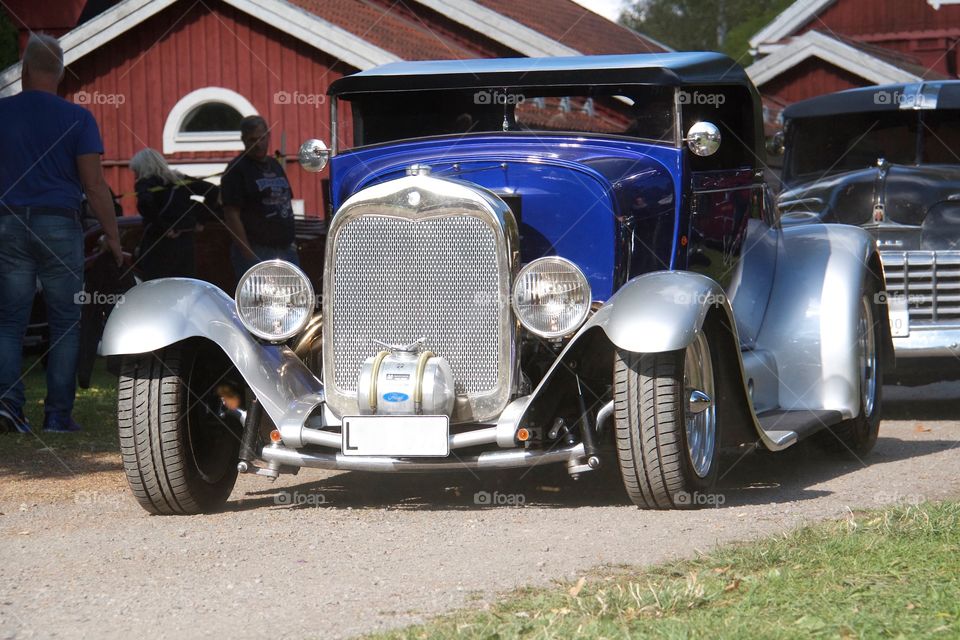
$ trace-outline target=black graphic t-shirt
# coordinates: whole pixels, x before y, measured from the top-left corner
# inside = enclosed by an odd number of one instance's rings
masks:
[[[283,168],[274,158],[268,156],[261,162],[242,154],[229,164],[221,181],[222,202],[224,206],[237,206],[241,212],[241,219],[249,239],[252,243],[272,247],[283,247],[291,244],[295,237],[295,227],[291,200],[292,192]]]

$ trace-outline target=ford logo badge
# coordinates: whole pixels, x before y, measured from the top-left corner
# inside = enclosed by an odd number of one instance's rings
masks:
[[[395,403],[406,402],[410,397],[406,394],[398,392],[390,392],[382,395],[382,399],[387,402]]]

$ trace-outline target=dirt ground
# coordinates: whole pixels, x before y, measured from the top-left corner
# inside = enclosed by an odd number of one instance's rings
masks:
[[[61,461],[44,451],[14,467],[0,483],[0,638],[99,637],[310,637],[339,638],[414,622],[455,607],[481,606],[511,588],[573,578],[598,567],[654,563],[698,553],[725,542],[754,539],[816,520],[899,501],[930,500],[960,495],[960,385],[943,383],[914,389],[886,387],[884,415],[878,446],[865,460],[825,455],[806,442],[779,454],[752,454],[735,463],[722,480],[712,508],[683,512],[644,512],[633,508],[607,474],[570,481],[562,466],[476,477],[469,474],[390,476],[309,471],[274,482],[242,476],[224,513],[192,517],[151,517],[141,510],[127,491],[117,455],[89,454]],[[488,492],[490,505],[477,504],[477,492]]]

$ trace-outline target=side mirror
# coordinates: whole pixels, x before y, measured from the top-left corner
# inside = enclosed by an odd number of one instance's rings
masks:
[[[785,137],[783,131],[777,131],[767,142],[767,150],[770,155],[777,156],[783,156],[785,151]]]
[[[309,139],[301,145],[298,154],[298,159],[299,163],[306,171],[314,173],[322,171],[326,166],[329,160],[330,153],[327,147],[323,141],[318,139]]]
[[[685,140],[689,148],[695,155],[703,157],[710,156],[717,152],[721,143],[721,134],[719,128],[711,122],[701,121],[691,126],[687,133]]]

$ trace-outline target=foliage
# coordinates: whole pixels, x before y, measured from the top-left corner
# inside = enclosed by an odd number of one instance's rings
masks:
[[[742,64],[749,64],[749,39],[758,31],[791,4],[791,0],[636,0],[621,14],[620,23],[664,43],[677,50],[703,50],[724,52]]]

